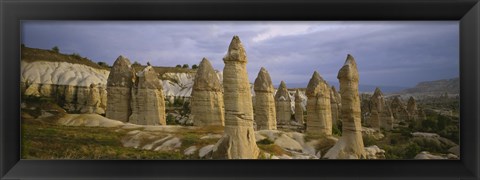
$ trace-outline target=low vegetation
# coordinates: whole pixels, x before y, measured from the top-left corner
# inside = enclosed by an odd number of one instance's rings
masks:
[[[52,62],[67,62],[75,64],[81,64],[89,66],[95,68],[100,69],[104,69],[108,70],[111,68],[104,66],[100,65],[85,57],[83,57],[79,54],[78,53],[74,53],[69,55],[60,53],[60,48],[56,46],[51,49],[52,50],[47,50],[35,48],[25,47],[27,46],[21,46],[21,60],[27,62],[43,61]]]

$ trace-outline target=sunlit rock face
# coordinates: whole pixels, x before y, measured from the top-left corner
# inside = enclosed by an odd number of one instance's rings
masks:
[[[322,79],[316,70],[312,76],[308,84],[306,92],[306,96],[308,97],[307,104],[307,113],[306,132],[308,133],[315,134],[332,135],[332,118],[330,96],[330,88],[326,81]]]
[[[223,72],[224,103],[225,105],[225,125],[224,136],[217,143],[214,148],[213,153],[214,158],[239,159],[256,159],[259,154],[259,150],[256,144],[255,135],[253,124],[254,120],[251,91],[246,66],[247,62],[247,58],[245,50],[238,36],[234,36],[231,42],[226,55],[223,59],[225,64]]]
[[[304,124],[304,109],[302,105],[302,101],[300,93],[298,89],[297,88],[295,95],[295,121],[301,124]]]
[[[292,114],[291,100],[286,85],[284,81],[281,81],[281,82],[277,91],[275,95],[276,114],[277,120],[277,124],[284,125],[289,124]]]
[[[273,130],[277,129],[276,112],[275,102],[274,95],[274,89],[272,81],[270,76],[267,70],[262,67],[259,72],[257,77],[254,83],[255,101],[255,112],[254,117],[256,124],[258,130]]]
[[[104,114],[106,107],[106,93],[98,96],[94,93],[99,92],[105,89],[106,83],[109,73],[109,71],[104,69],[99,69],[85,65],[66,62],[51,62],[39,60],[40,61],[29,62],[21,60],[21,69],[20,84],[22,95],[26,97],[30,96],[43,97],[47,97],[52,99],[69,113],[91,113]],[[98,105],[92,109],[92,96],[105,100],[105,103]],[[93,90],[90,86],[93,84],[94,86]],[[94,94],[92,94],[92,89]]]
[[[224,104],[223,97],[222,86],[215,71],[212,66],[208,59],[203,58],[196,73],[192,90],[191,103],[191,116],[193,120],[195,126],[224,126],[224,112],[223,108]]]
[[[99,114],[103,114],[105,113],[102,107],[102,100],[100,92],[102,90],[98,88],[96,84],[91,84],[89,88],[88,93],[84,93],[89,95],[87,96],[85,104],[81,111],[83,113],[90,113],[88,114],[94,113]]]
[[[373,95],[370,100],[370,112],[369,125],[373,128],[378,129],[382,128],[386,130],[391,130],[393,127],[393,117],[392,113],[390,109],[387,105],[383,94],[378,86],[375,90]]]
[[[120,120],[118,121],[128,122],[130,116],[132,111],[131,106],[131,89],[134,82],[135,77],[135,73],[133,69],[129,60],[123,56],[119,56],[114,63],[112,67],[109,75],[107,81],[107,104],[106,117],[111,119]]]
[[[165,112],[165,103],[164,98],[163,89],[157,74],[152,66],[147,66],[145,69],[137,73],[136,76],[138,79],[132,88],[131,95],[131,103],[132,113],[129,118],[129,122],[134,124],[145,125],[166,125]]]
[[[342,105],[341,111],[342,127],[342,136],[332,148],[325,154],[324,158],[333,159],[365,159],[366,157],[362,136],[361,116],[360,101],[358,89],[359,76],[356,63],[354,59],[351,55],[348,55],[346,60],[343,66],[340,70],[337,77],[340,82],[340,90]]]

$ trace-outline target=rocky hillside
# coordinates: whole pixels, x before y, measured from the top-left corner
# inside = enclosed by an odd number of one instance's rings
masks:
[[[106,84],[110,68],[107,64],[100,65],[92,61],[77,54],[68,55],[50,50],[46,50],[24,47],[22,47],[21,56],[21,72],[20,77],[21,93],[27,97],[42,97],[51,98],[68,111],[78,113],[93,113],[104,114],[106,106]],[[171,67],[155,67],[156,73],[157,71],[164,87],[164,93],[168,99],[173,99],[177,97],[190,97],[191,90],[196,71],[191,69],[187,69]],[[135,69],[143,69],[141,65],[134,65]],[[217,74],[222,77],[221,71]],[[101,104],[97,107],[93,107],[97,104]]]
[[[411,94],[420,93],[443,94],[445,93],[452,94],[459,94],[460,90],[460,80],[457,76],[457,78],[449,79],[445,79],[433,81],[419,82],[415,87],[403,90],[402,93],[407,93]]]
[[[77,112],[84,113],[89,111],[87,106],[90,93],[90,85],[95,84],[97,90],[100,94],[101,109],[90,111],[91,114],[96,112],[103,115],[106,105],[106,83],[110,69],[106,66],[101,66],[86,58],[79,57],[78,55],[69,55],[53,52],[55,51],[24,47],[22,48],[21,71],[21,81],[22,93],[27,96],[46,97],[55,97],[59,102],[59,104],[71,112]],[[168,100],[172,102],[176,98],[189,98],[192,91],[196,70],[171,67],[160,67],[156,66],[155,70],[158,74],[163,86],[164,94]],[[294,108],[294,96],[295,90],[289,91],[292,102],[292,113]],[[145,66],[132,64],[136,71],[142,70]],[[216,71],[221,83],[223,80],[223,73],[220,71]],[[306,103],[306,97],[302,91],[302,97],[304,106]],[[252,84],[252,95],[254,95],[253,86]]]

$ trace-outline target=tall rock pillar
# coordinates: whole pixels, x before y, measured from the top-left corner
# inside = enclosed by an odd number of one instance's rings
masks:
[[[418,111],[417,113],[418,108],[417,110],[417,105],[415,100],[411,95],[407,103],[408,118],[410,121],[414,121],[417,119]]]
[[[166,125],[165,110],[165,103],[163,91],[163,87],[159,79],[158,80],[158,75],[155,71],[152,66],[147,66],[146,68],[136,74],[138,78],[138,81],[132,89],[132,100],[131,104],[132,108],[132,113],[129,118],[129,122],[134,124],[147,125]]]
[[[316,70],[312,76],[308,84],[306,92],[306,96],[308,97],[307,104],[307,113],[306,132],[308,133],[315,134],[332,135],[332,118],[330,98],[330,91],[329,86],[323,78],[322,79]]]
[[[267,70],[262,67],[259,72],[257,77],[254,83],[255,99],[255,111],[254,118],[257,126],[257,130],[273,130],[277,129],[276,110],[274,96],[274,89],[272,81],[270,76]]]
[[[296,122],[297,122],[303,125],[304,123],[304,109],[302,105],[302,101],[299,90],[297,88],[295,95],[295,118]]]
[[[291,99],[284,81],[281,81],[281,82],[278,89],[275,95],[275,101],[276,111],[277,123],[282,125],[286,125],[290,123],[291,118],[292,114]]]
[[[383,94],[380,89],[380,88],[377,87],[374,92],[370,100],[370,120],[369,125],[373,128],[378,129],[382,128],[386,130],[391,130],[393,127],[393,116],[391,111],[389,107],[388,107]]]
[[[224,114],[223,105],[224,107],[222,87],[217,75],[210,62],[205,58],[203,58],[198,68],[194,82],[191,95],[191,114],[195,126],[224,126]]]
[[[342,105],[341,111],[342,127],[342,136],[332,148],[325,154],[324,158],[335,159],[363,159],[366,157],[364,147],[362,136],[361,115],[359,92],[358,91],[359,76],[356,63],[353,57],[349,54],[342,68],[340,69],[337,77],[340,82],[340,90]]]
[[[219,141],[214,148],[214,157],[218,158],[235,159],[254,159],[258,158],[259,150],[256,144],[254,128],[253,127],[253,111],[251,91],[246,68],[247,58],[245,50],[238,36],[234,36],[229,46],[227,54],[223,59],[225,64],[223,72],[224,101],[225,105],[225,126],[224,135]]]
[[[119,120],[127,123],[131,114],[131,88],[135,78],[135,73],[133,69],[129,60],[123,56],[119,56],[114,63],[110,71],[107,81],[107,102],[106,117],[112,119]]]

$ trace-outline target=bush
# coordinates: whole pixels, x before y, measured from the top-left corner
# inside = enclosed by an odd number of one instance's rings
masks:
[[[140,66],[142,65],[137,61],[134,61],[133,65]]]
[[[106,68],[111,67],[105,62],[100,62],[102,61],[98,62],[97,63],[97,64],[103,67],[108,67]]]
[[[194,64],[192,65],[192,69],[198,69],[198,65]]]
[[[183,67],[179,64],[175,66],[177,67],[175,68],[179,68]]]
[[[189,68],[189,65],[187,64],[185,64],[181,67],[187,69]]]
[[[340,136],[342,135],[342,131],[341,128],[342,130],[342,125],[341,121],[337,121],[337,125],[336,126],[334,125],[332,129],[332,133],[335,135]]]
[[[166,121],[167,125],[172,125],[176,124],[174,116],[172,114],[168,114],[166,117]]]
[[[55,45],[52,49],[53,52],[58,53],[60,52],[58,47],[56,46]]]
[[[376,145],[377,141],[378,140],[375,140],[372,136],[366,135],[367,136],[363,136],[363,142],[365,147],[372,146],[372,145]]]
[[[73,53],[71,56],[77,59],[81,59],[82,57],[77,53]]]
[[[421,150],[420,146],[415,143],[410,143],[405,149],[405,156],[406,160],[408,158],[413,159]]]
[[[275,143],[267,138],[264,139],[259,141],[258,140],[257,144],[267,145]]]

